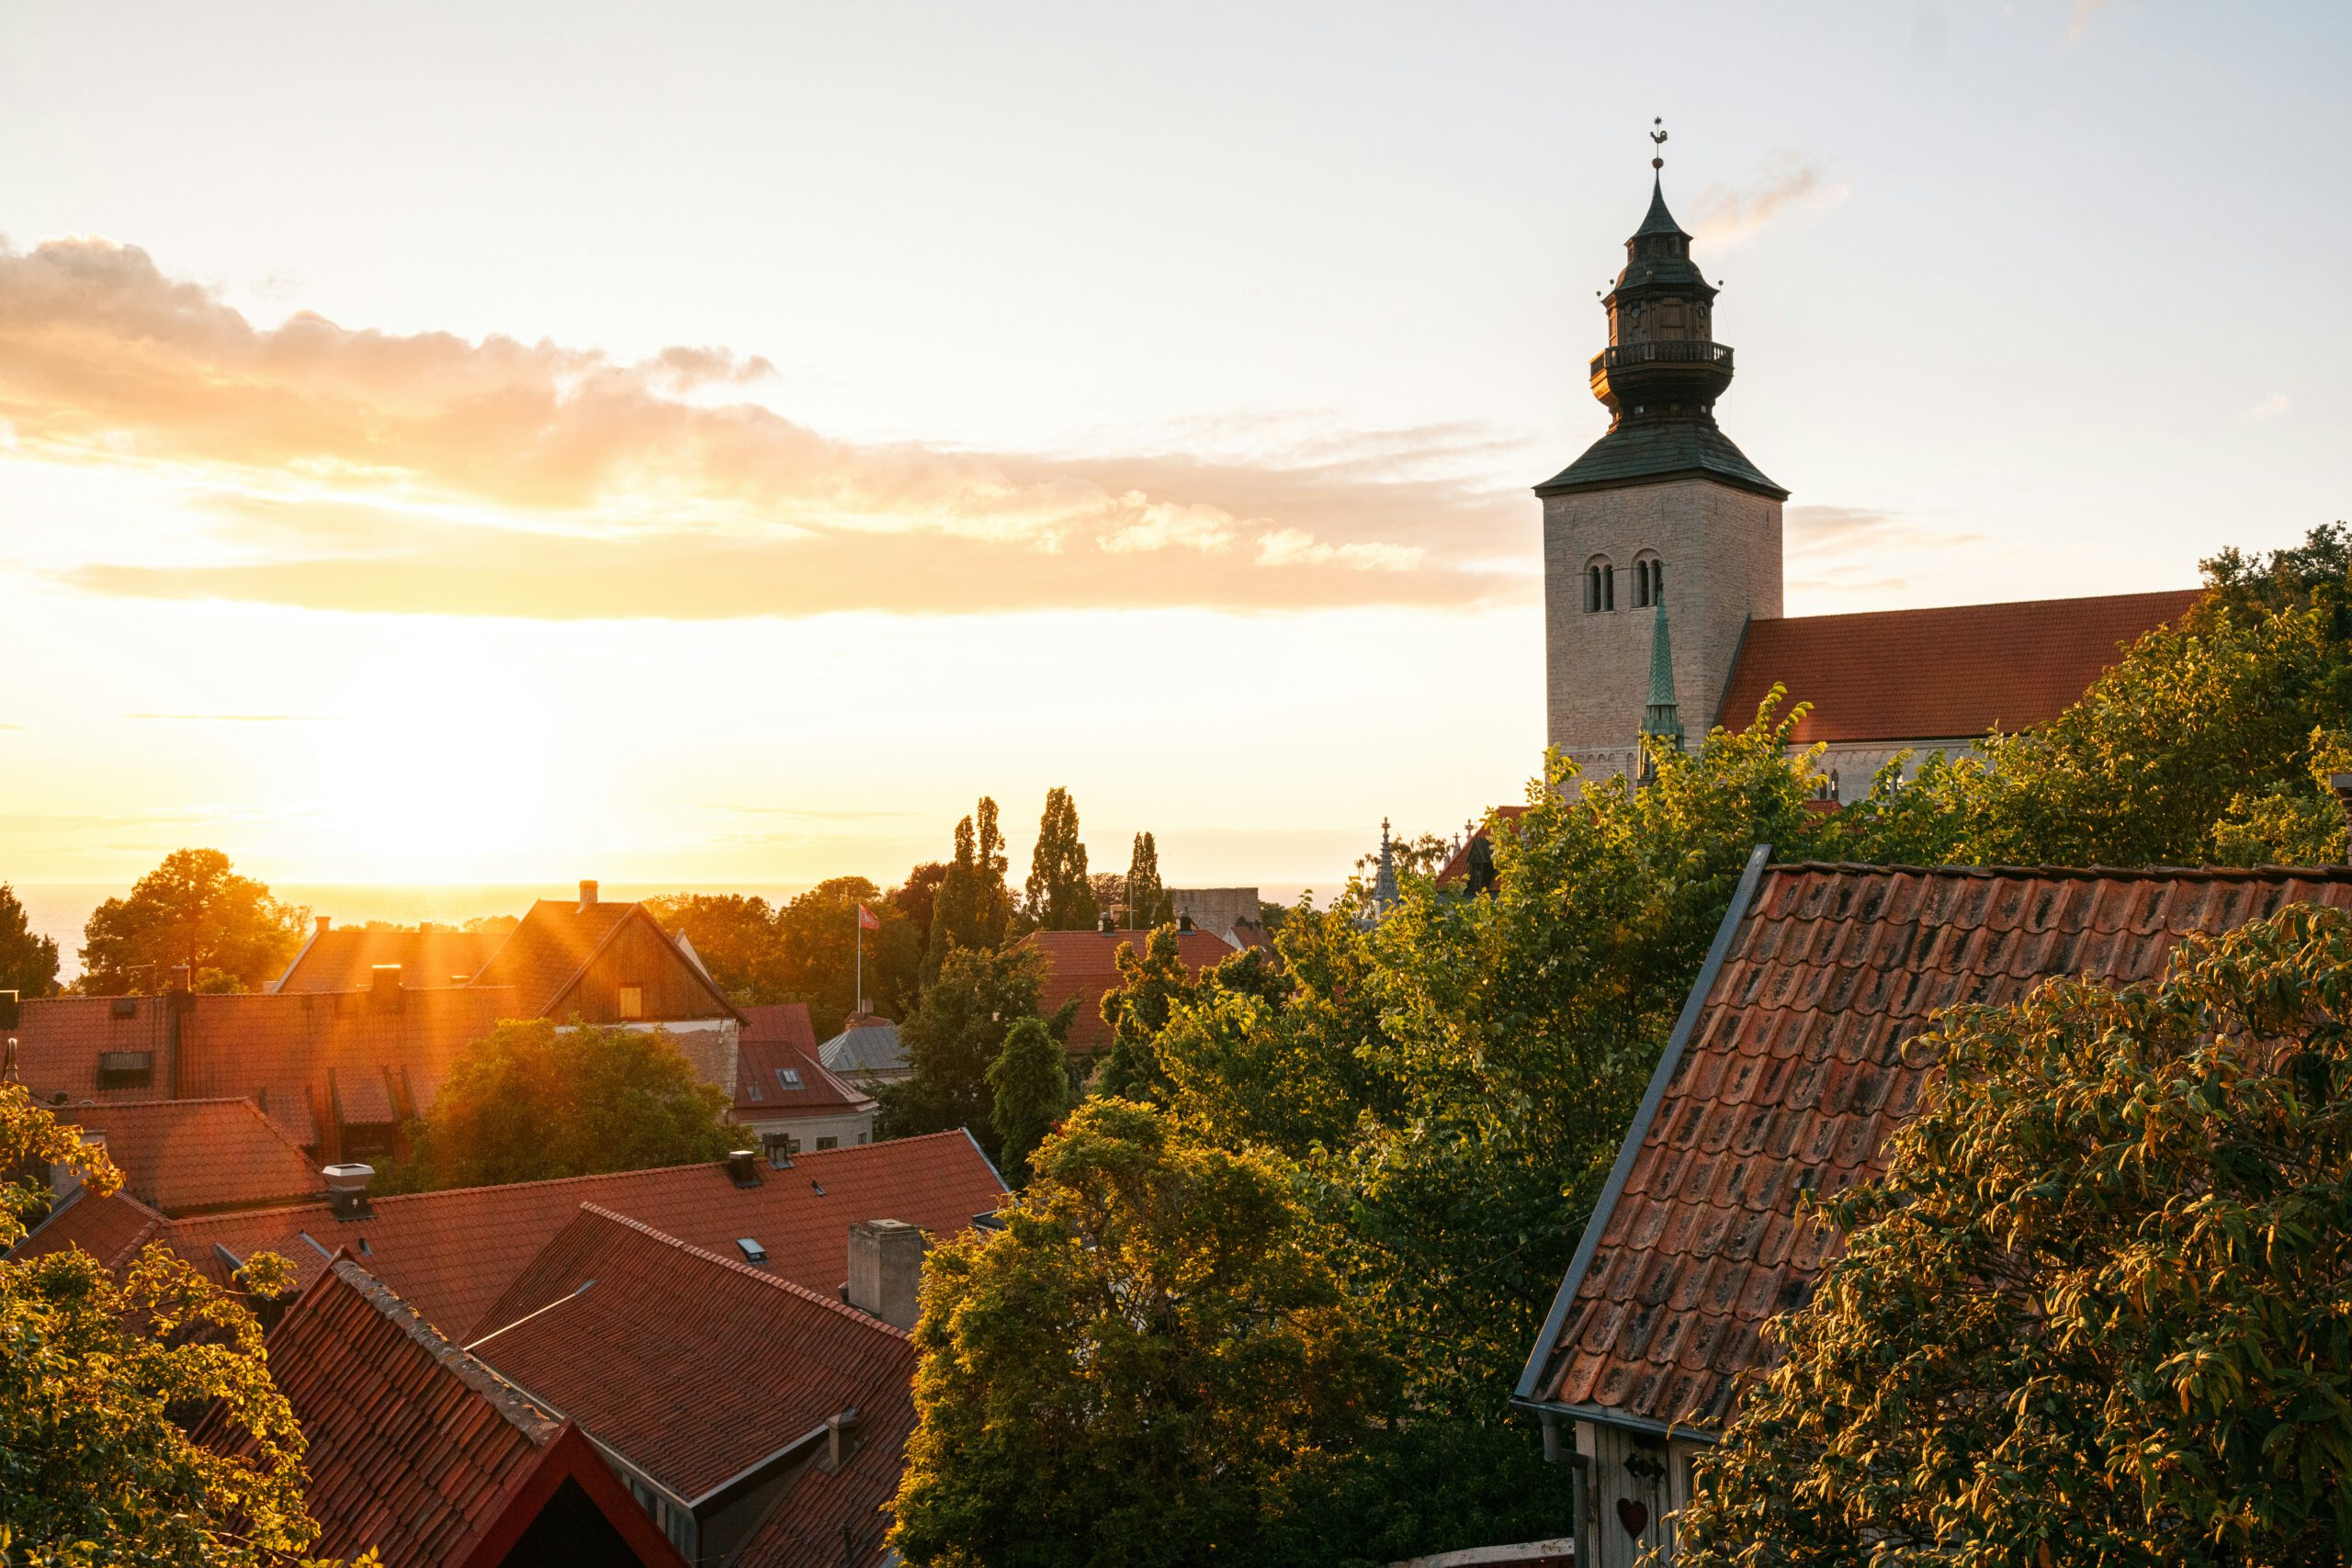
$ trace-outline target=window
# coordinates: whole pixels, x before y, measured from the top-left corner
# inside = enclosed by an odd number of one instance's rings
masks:
[[[639,1020],[644,1018],[644,987],[640,984],[624,984],[618,987],[618,1017],[625,1021]]]
[[[775,1071],[775,1075],[781,1088],[786,1091],[794,1091],[803,1089],[802,1077],[798,1070],[794,1068],[777,1067]]]
[[[1586,576],[1585,607],[1588,613],[1613,611],[1613,569],[1604,558],[1596,558],[1588,565]]]
[[[151,1087],[153,1080],[153,1052],[100,1052],[97,1064],[96,1087],[100,1089],[141,1089]]]
[[[838,1148],[840,1141],[838,1136],[819,1136],[816,1141],[816,1148],[820,1151]]]
[[[871,1140],[871,1133],[861,1132],[858,1135],[858,1143],[862,1145],[869,1144]]]
[[[800,1139],[797,1136],[786,1135],[783,1140],[784,1149],[787,1157],[801,1152],[802,1146]]]
[[[1663,562],[1653,554],[1645,552],[1636,558],[1634,566],[1634,605],[1639,608],[1649,608],[1663,602]]]

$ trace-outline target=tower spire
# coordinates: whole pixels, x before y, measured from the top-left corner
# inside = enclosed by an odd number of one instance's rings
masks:
[[[1666,743],[1678,752],[1684,748],[1684,730],[1679,716],[1668,615],[1663,595],[1658,596],[1653,625],[1648,691],[1642,733],[1644,739]]]

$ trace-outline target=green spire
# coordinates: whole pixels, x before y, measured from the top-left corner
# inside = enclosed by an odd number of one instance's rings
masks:
[[[1661,594],[1657,599],[1653,634],[1648,695],[1642,734],[1645,737],[1669,740],[1674,750],[1681,750],[1685,734],[1679,717],[1668,627],[1666,607]]]

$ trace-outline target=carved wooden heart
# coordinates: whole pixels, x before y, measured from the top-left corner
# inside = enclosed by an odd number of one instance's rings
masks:
[[[1644,1503],[1620,1497],[1615,1504],[1615,1510],[1622,1525],[1631,1538],[1639,1540],[1646,1529],[1649,1519],[1649,1510]]]

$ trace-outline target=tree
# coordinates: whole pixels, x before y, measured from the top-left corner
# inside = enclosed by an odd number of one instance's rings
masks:
[[[1702,1568],[1792,1562],[1881,1565],[2337,1563],[2352,1533],[2352,1331],[2345,1308],[2352,1232],[2352,919],[2338,910],[2293,906],[2219,939],[2185,938],[2159,984],[2123,989],[2053,979],[2014,1007],[1955,1009],[1917,1048],[1942,1052],[1942,1091],[1889,1143],[1884,1181],[1844,1193],[1826,1213],[1846,1247],[1804,1306],[1769,1329],[1786,1358],[1747,1399],[1681,1521],[1683,1562]]]
[[[24,997],[46,997],[54,987],[59,967],[59,948],[54,939],[31,931],[26,910],[9,885],[0,881],[0,990],[15,990]]]
[[[926,939],[933,928],[938,894],[950,868],[944,861],[919,863],[910,869],[904,882],[887,896],[917,932]]]
[[[1148,931],[1173,919],[1173,912],[1160,878],[1156,846],[1152,834],[1147,831],[1135,835],[1125,887],[1125,922],[1129,929]]]
[[[84,1250],[65,1247],[0,1268],[0,1551],[7,1561],[74,1568],[85,1564],[279,1564],[317,1539],[303,1503],[303,1438],[288,1404],[269,1380],[259,1324],[246,1308],[160,1246],[149,1246],[119,1280]],[[71,1162],[94,1193],[117,1191],[121,1178],[101,1153],[84,1149],[78,1131],[35,1107],[20,1086],[0,1083],[0,1174]],[[15,1177],[0,1182],[0,1251],[15,1245],[48,1195]],[[290,1289],[293,1271],[284,1259],[265,1252],[249,1260],[241,1280],[258,1294]],[[208,1407],[229,1445],[199,1446],[181,1422]]]
[[[1043,1019],[1032,1015],[1019,1019],[1006,1033],[1004,1046],[987,1073],[993,1095],[989,1123],[998,1136],[1000,1168],[1016,1187],[1027,1182],[1031,1154],[1071,1106],[1072,1097],[1068,1055],[1062,1043],[1054,1038]]]
[[[1283,1163],[1269,1154],[1235,1154],[1184,1140],[1157,1111],[1118,1100],[1091,1100],[1037,1151],[1035,1178],[1008,1211],[1006,1233],[990,1240],[970,1232],[928,1255],[918,1327],[917,1428],[909,1443],[889,1543],[917,1565],[1282,1563],[1344,1559],[1348,1521],[1335,1505],[1355,1451],[1375,1434],[1393,1372],[1346,1291]]]
[[[873,882],[860,876],[830,878],[794,898],[777,916],[777,931],[783,954],[777,967],[790,996],[808,1000],[813,1016],[823,1019],[820,1035],[837,1033],[842,1017],[857,1007],[861,946],[865,994],[883,1014],[902,1017],[917,999],[923,941],[910,921]],[[861,903],[872,912],[882,929],[861,934],[857,912]]]
[[[1397,875],[1432,876],[1449,861],[1456,846],[1437,835],[1425,832],[1416,837],[1392,836],[1390,847],[1392,863]],[[1367,886],[1375,880],[1381,858],[1376,849],[1359,856],[1353,866],[1356,874]]]
[[[1004,880],[1009,863],[998,821],[998,807],[991,797],[980,797],[975,814],[960,819],[955,831],[955,853],[938,882],[923,965],[924,983],[936,976],[948,953],[956,948],[992,948],[1002,943],[1011,921],[1011,896]]]
[[[1087,871],[1088,854],[1080,837],[1076,806],[1066,789],[1057,786],[1049,790],[1040,821],[1039,835],[1034,850],[1032,869],[1025,884],[1027,919],[1038,928],[1051,930],[1085,930],[1095,925],[1098,910]]]
[[[648,1168],[718,1159],[740,1140],[720,1120],[728,1100],[718,1089],[697,1083],[691,1067],[661,1030],[585,1026],[560,1030],[547,1019],[503,1021],[461,1053],[424,1119],[410,1124],[411,1156],[383,1182],[390,1190],[419,1190],[507,1183],[609,1171]]]
[[[235,874],[227,856],[215,849],[175,850],[135,885],[127,898],[108,898],[86,922],[79,990],[94,995],[160,992],[168,988],[173,966],[188,964],[199,989],[250,989],[281,974],[298,949],[310,920],[308,909],[277,902],[265,884]]]
[[[1168,1082],[1156,1048],[1159,1036],[1168,1027],[1174,1008],[1195,996],[1193,978],[1182,961],[1176,928],[1171,923],[1150,931],[1140,947],[1123,941],[1113,957],[1122,983],[1104,993],[1100,1004],[1101,1016],[1111,1031],[1111,1043],[1094,1085],[1099,1092],[1141,1100],[1163,1101]]]
[[[645,899],[645,905],[662,929],[686,937],[716,982],[741,1006],[788,1000],[789,987],[782,972],[784,948],[776,931],[776,912],[759,896],[684,893]]]
[[[1018,946],[1007,949],[954,949],[899,1032],[911,1069],[907,1080],[880,1089],[886,1135],[901,1136],[964,1127],[991,1149],[994,1144],[989,1069],[1001,1054],[1008,1032],[1023,1019],[1037,1015],[1043,982],[1043,959],[1034,948]],[[1068,1029],[1065,1016],[1056,1037]]]

